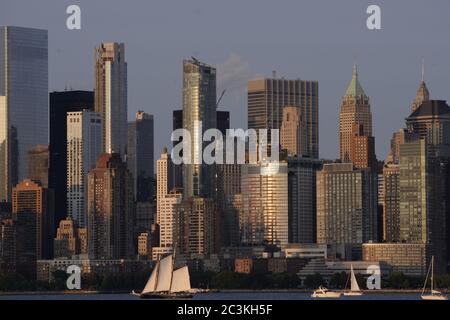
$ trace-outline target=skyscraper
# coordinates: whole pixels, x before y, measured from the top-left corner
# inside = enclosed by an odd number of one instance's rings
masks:
[[[400,168],[398,164],[386,164],[383,169],[383,187],[384,191],[383,210],[383,215],[382,219],[383,223],[383,241],[388,242],[400,242]]]
[[[49,187],[54,190],[55,196],[55,230],[59,225],[59,221],[66,218],[67,214],[67,112],[80,112],[84,110],[93,110],[94,106],[94,93],[91,91],[65,91],[63,92],[54,92],[50,93],[50,146],[49,144],[50,158]]]
[[[133,186],[131,176],[121,158],[120,154],[114,153],[112,154],[102,154],[97,162],[96,167],[88,174],[88,245],[89,256],[94,259],[125,259],[135,256],[135,242],[133,238],[134,219],[133,200]]]
[[[316,173],[321,169],[323,164],[321,160],[301,157],[288,157],[288,200],[289,222],[289,243],[315,243],[316,241],[316,178]]]
[[[411,107],[411,112],[417,111],[415,110],[425,101],[431,100],[430,99],[430,94],[424,79],[424,65],[422,62],[422,75],[420,84],[418,89],[417,90],[415,100],[412,102]]]
[[[160,224],[160,217],[162,201],[164,198],[172,189],[174,187],[172,182],[173,168],[173,164],[170,156],[168,153],[167,148],[164,148],[159,159],[157,161],[157,209],[156,222]]]
[[[160,237],[159,235],[160,243],[160,247],[165,248],[172,251],[177,244],[177,220],[177,215],[175,207],[176,205],[181,203],[183,195],[179,191],[173,190],[160,199],[160,220],[159,224],[160,226]]]
[[[377,185],[376,174],[367,169],[355,169],[351,163],[335,163],[331,164],[324,164],[323,169],[317,172],[317,243],[324,244],[347,244],[360,245],[365,242],[372,241],[377,241]]]
[[[11,219],[4,219],[0,221],[0,273],[16,273],[17,251],[17,234],[16,223]]]
[[[103,137],[102,152],[107,153],[119,153],[124,158],[126,152],[127,138],[127,64],[125,60],[125,45],[122,43],[102,43],[95,51],[95,111],[102,115],[103,125]]]
[[[409,131],[417,134],[421,138],[425,139],[432,153],[436,156],[450,157],[450,108],[444,100],[429,100],[423,102],[406,120],[406,125]]]
[[[280,245],[288,244],[289,236],[288,190],[288,166],[286,162],[272,162],[265,164],[248,164],[242,165],[241,172],[241,210],[239,214],[240,235],[241,243],[247,245],[259,245],[263,244]]]
[[[60,221],[59,228],[57,229],[56,236],[54,240],[54,258],[62,258],[71,259],[73,255],[83,254],[87,253],[87,242],[83,235],[86,229],[84,228],[79,228],[74,220],[70,217]]]
[[[179,253],[189,256],[192,255],[206,255],[215,253],[215,238],[214,231],[215,219],[214,221],[216,207],[213,199],[198,197],[190,197],[175,205],[175,212],[176,220],[175,224],[176,234],[176,245]]]
[[[89,171],[94,168],[101,153],[102,133],[102,119],[99,113],[86,110],[79,112],[71,112],[67,113],[67,205],[67,215],[73,218],[76,222],[78,227],[83,228],[87,226],[87,178]]]
[[[10,201],[12,189],[18,182],[26,178],[27,170],[27,155],[30,148],[38,144],[48,144],[48,35],[46,30],[7,26],[0,28],[0,201]]]
[[[234,196],[241,193],[241,164],[216,164],[217,180],[217,196],[216,203],[218,211],[216,231],[217,238],[221,246],[228,246],[237,245],[239,242],[239,222],[238,211],[234,204]]]
[[[27,177],[34,181],[38,182],[45,188],[49,188],[49,150],[48,145],[37,145],[28,151],[28,164]]]
[[[301,156],[307,154],[306,133],[306,126],[302,116],[300,113],[300,108],[292,106],[287,106],[283,108],[283,118],[281,126],[280,135],[280,140],[281,149],[287,150],[288,156]]]
[[[375,138],[371,136],[364,135],[363,125],[359,124],[354,124],[353,127],[350,148],[350,160],[356,168],[369,168],[376,172],[378,164],[375,153]]]
[[[417,140],[404,143],[400,147],[400,241],[411,243],[421,243],[427,245],[427,250],[429,258],[434,254],[436,261],[436,265],[437,272],[444,272],[446,263],[446,231],[445,202],[444,198],[445,186],[445,179],[442,178],[440,162],[433,154],[425,139],[417,139]]]
[[[340,159],[345,162],[351,162],[351,151],[353,140],[353,134],[354,124],[362,124],[363,132],[362,136],[372,137],[372,115],[370,109],[369,98],[365,93],[358,79],[358,70],[356,65],[353,66],[352,78],[345,94],[342,98],[339,119],[340,149]]]
[[[38,183],[34,182],[29,179],[25,179],[13,188],[12,199],[12,207],[13,217],[23,229],[22,237],[19,237],[19,242],[22,249],[18,255],[19,259],[24,258],[29,255],[37,259],[48,259],[52,257],[53,253],[53,239],[54,233],[53,208],[53,204],[50,193]]]
[[[300,108],[300,113],[305,121],[306,149],[304,156],[315,158],[319,158],[319,120],[318,81],[275,79],[256,79],[248,81],[248,129],[280,129],[282,124],[283,114],[283,108],[286,106],[296,106]],[[267,138],[270,143],[270,131]]]
[[[215,173],[214,166],[204,164],[202,158],[203,148],[210,143],[203,143],[203,133],[210,128],[217,128],[216,99],[216,69],[195,59],[183,61],[183,128],[189,131],[191,136],[191,143],[190,147],[191,155],[191,164],[183,164],[183,191],[184,197],[188,198],[194,196],[202,196],[214,198],[215,190]]]
[[[408,141],[415,139],[419,137],[416,133],[408,131],[406,128],[403,128],[398,131],[393,133],[390,143],[390,150],[386,160],[386,162],[391,163],[398,164],[400,155],[400,145]]]
[[[153,187],[154,173],[154,123],[153,116],[142,111],[137,111],[135,121],[128,123],[128,135],[127,158],[127,165],[129,170],[133,177],[134,183],[134,191],[136,201],[141,202],[152,201],[154,193]]]

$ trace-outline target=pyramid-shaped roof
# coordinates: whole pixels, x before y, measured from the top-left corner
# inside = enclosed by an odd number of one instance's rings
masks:
[[[359,81],[358,76],[358,71],[357,66],[355,63],[353,66],[352,77],[351,81],[347,89],[346,94],[348,96],[362,96],[367,97]]]

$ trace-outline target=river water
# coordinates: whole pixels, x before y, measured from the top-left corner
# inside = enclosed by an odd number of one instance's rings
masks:
[[[193,300],[318,300],[311,298],[310,292],[272,292],[268,291],[260,292],[215,292],[198,294],[194,296]],[[140,298],[129,294],[80,294],[72,293],[70,294],[59,294],[7,295],[0,295],[0,300],[140,300]],[[420,293],[404,293],[368,292],[361,296],[351,297],[341,296],[340,300],[420,300]]]

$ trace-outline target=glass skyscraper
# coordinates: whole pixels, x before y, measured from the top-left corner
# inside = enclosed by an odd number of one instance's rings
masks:
[[[25,178],[27,173],[27,154],[32,147],[38,144],[48,144],[48,34],[46,30],[42,30],[19,27],[0,27],[0,201],[10,201],[12,187]]]
[[[284,245],[288,244],[289,232],[288,193],[288,164],[285,162],[273,162],[266,164],[250,164],[242,165],[241,182],[242,203],[239,218],[240,240],[243,245],[260,245],[265,244],[278,245]]]
[[[183,165],[183,185],[185,197],[200,196],[213,197],[215,189],[215,171],[213,165],[204,165],[202,159],[203,147],[209,143],[204,144],[202,141],[203,133],[208,129],[217,127],[216,102],[216,69],[192,58],[192,60],[183,60],[183,128],[189,130],[191,137],[191,164]]]
[[[127,158],[127,166],[133,176],[134,183],[135,199],[139,202],[152,201],[154,194],[153,186],[154,174],[154,120],[153,116],[142,111],[137,111],[135,121],[128,123],[128,135]]]
[[[125,59],[125,47],[123,43],[103,43],[95,50],[95,111],[102,114],[103,126],[103,139],[102,150],[106,153],[120,153],[123,159],[125,157],[127,141],[127,66]]]

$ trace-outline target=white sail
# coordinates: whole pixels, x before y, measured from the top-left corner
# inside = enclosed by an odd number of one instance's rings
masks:
[[[173,258],[171,254],[160,261],[159,271],[158,274],[157,281],[156,292],[163,292],[168,291],[170,290],[173,270]]]
[[[188,268],[189,267],[185,266],[181,268],[174,271],[173,274],[172,282],[171,287],[171,292],[186,292],[191,290],[190,280]]]
[[[156,285],[157,276],[159,267],[159,261],[158,261],[152,272],[150,277],[146,284],[145,288],[143,289],[142,294],[150,293],[155,291]]]
[[[360,291],[360,289],[357,281],[353,270],[353,266],[351,264],[351,291]]]

